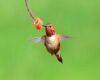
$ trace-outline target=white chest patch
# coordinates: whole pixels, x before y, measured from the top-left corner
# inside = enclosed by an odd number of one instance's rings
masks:
[[[54,35],[50,37],[46,37],[47,42],[48,46],[48,47],[55,48],[57,46],[57,42],[55,41],[56,39],[56,35]]]
[[[53,36],[49,37],[47,37],[48,44],[49,43],[51,43],[55,41],[56,37],[54,34]]]

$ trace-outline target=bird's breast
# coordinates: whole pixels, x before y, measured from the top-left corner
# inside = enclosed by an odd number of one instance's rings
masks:
[[[52,35],[54,36],[46,37],[46,44],[49,48],[53,48],[57,47],[58,42],[56,36],[57,35]]]
[[[52,43],[56,40],[56,36],[55,35],[48,37],[47,35],[46,39],[48,43]]]

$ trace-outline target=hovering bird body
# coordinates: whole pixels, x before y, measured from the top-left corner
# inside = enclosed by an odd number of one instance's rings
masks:
[[[62,63],[63,62],[62,57],[60,51],[60,42],[64,41],[62,40],[66,40],[71,37],[67,36],[60,35],[56,33],[53,25],[52,24],[48,24],[47,26],[46,24],[45,30],[46,34],[44,36],[37,38],[33,38],[32,41],[35,42],[39,42],[44,44],[47,50],[51,55],[55,55],[58,61]]]
[[[49,53],[52,55],[55,55],[58,61],[62,63],[63,61],[62,62],[62,57],[60,51],[60,43],[63,41],[68,39],[69,38],[71,37],[57,34],[54,28],[54,25],[53,24],[49,24],[45,25],[43,24],[40,18],[37,18],[33,15],[31,10],[28,5],[28,0],[25,0],[26,7],[29,14],[32,19],[37,30],[39,30],[43,27],[41,26],[45,27],[45,30],[46,34],[44,36],[36,38],[32,38],[32,41],[35,42],[44,44],[44,45]]]

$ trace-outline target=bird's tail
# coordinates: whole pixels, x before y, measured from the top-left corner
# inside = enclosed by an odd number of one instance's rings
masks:
[[[63,60],[61,54],[57,55],[55,55],[58,61],[62,63],[63,63]]]

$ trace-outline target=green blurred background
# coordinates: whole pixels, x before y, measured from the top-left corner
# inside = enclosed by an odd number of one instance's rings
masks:
[[[44,46],[40,44],[32,43],[28,40],[32,37],[35,37],[40,36],[45,34],[44,29],[40,30],[41,31],[36,30],[30,17],[28,14],[26,9],[24,0],[8,0],[10,1],[4,0],[0,0],[0,80],[100,80],[100,0],[30,0],[31,7],[35,15],[39,17],[43,20],[45,25],[48,21],[54,24],[56,28],[56,31],[60,34],[70,35],[74,38],[61,44],[61,51],[63,58],[64,62],[65,63],[61,64],[57,61],[55,57],[51,56],[46,50]]]

